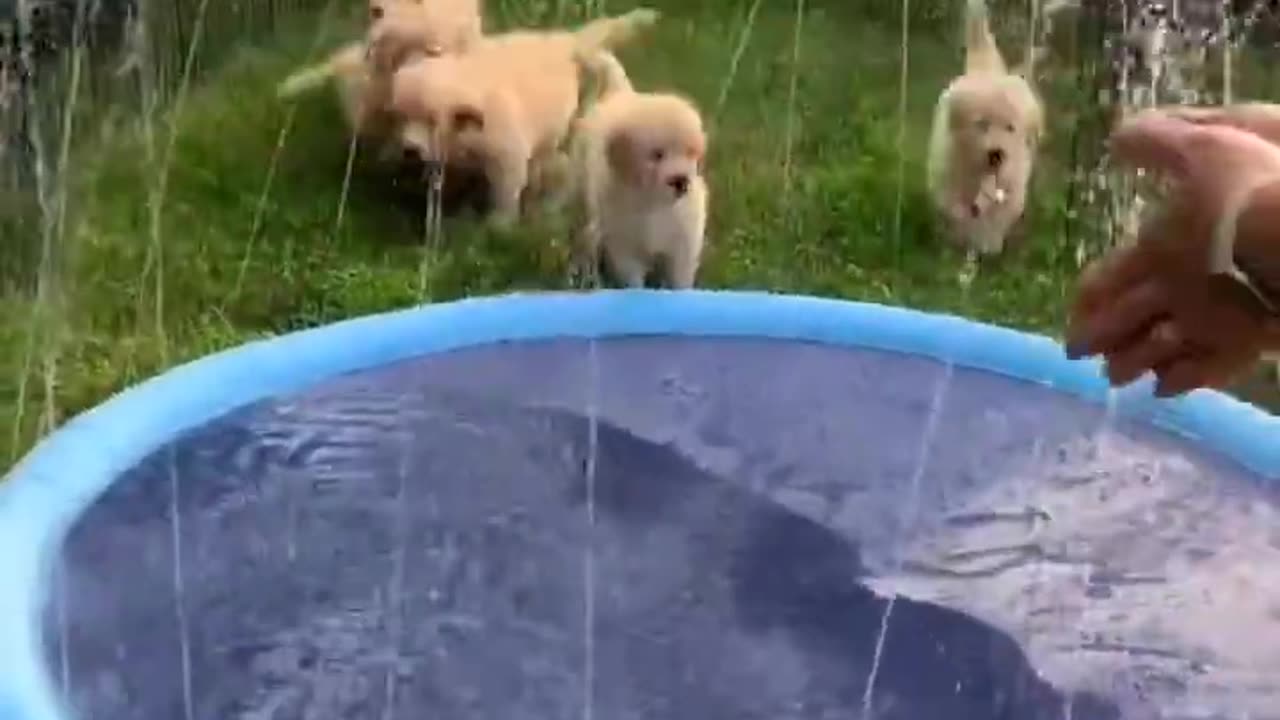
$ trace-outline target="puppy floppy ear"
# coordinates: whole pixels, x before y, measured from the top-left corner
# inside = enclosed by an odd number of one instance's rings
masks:
[[[706,168],[708,145],[708,141],[705,134],[699,137],[693,148],[696,172],[700,175],[704,175]]]
[[[967,129],[973,123],[973,114],[968,97],[961,93],[948,90],[945,99],[948,128],[952,131],[959,131]]]
[[[476,105],[464,104],[455,108],[451,116],[451,129],[457,133],[468,131],[482,132],[485,128],[486,123],[484,114]]]
[[[611,167],[619,174],[630,179],[637,179],[640,173],[637,164],[635,140],[630,132],[624,128],[618,128],[609,134],[606,143],[606,157]]]

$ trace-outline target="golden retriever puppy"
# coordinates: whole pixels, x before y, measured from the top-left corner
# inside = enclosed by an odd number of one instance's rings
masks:
[[[579,268],[591,274],[597,269],[601,249],[612,276],[629,287],[642,287],[651,271],[661,265],[667,286],[684,290],[694,286],[703,248],[709,193],[702,171],[708,141],[699,110],[686,98],[670,93],[636,92],[619,60],[607,51],[580,55],[580,60],[600,77],[601,89],[598,101],[577,123],[573,149],[579,203],[585,216],[578,240]]]
[[[388,110],[391,97],[391,81],[395,71],[412,57],[463,52],[481,38],[480,0],[369,0],[370,24],[364,41],[348,44],[318,64],[295,72],[281,83],[277,94],[283,99],[291,98],[334,81],[349,129],[358,137],[383,143],[383,157],[397,149],[386,141],[394,139],[396,119]]]
[[[580,72],[575,53],[615,47],[657,21],[657,11],[638,9],[622,15],[593,21],[576,30],[522,31],[487,36],[465,53],[435,57],[420,57],[402,67],[393,77],[391,107],[400,120],[399,141],[404,148],[415,151],[432,168],[456,167],[483,171],[490,189],[491,224],[507,228],[520,217],[521,202],[532,180],[553,164],[579,105]]]
[[[280,84],[277,93],[281,99],[290,99],[333,81],[349,130],[358,137],[379,139],[389,137],[392,120],[386,110],[390,95],[390,76],[377,72],[368,60],[368,46],[363,42],[355,42],[342,47],[320,63],[295,72]]]
[[[370,27],[367,40],[371,60],[382,70],[394,70],[415,54],[435,56],[466,51],[483,37],[483,20],[481,0],[369,0]]]
[[[966,44],[964,73],[951,82],[939,98],[934,115],[928,155],[928,186],[933,202],[947,220],[952,234],[965,246],[983,255],[1002,252],[1007,234],[1024,213],[1027,190],[1044,125],[1043,107],[1026,79],[1009,71],[990,31],[985,0],[968,0],[966,15]]]

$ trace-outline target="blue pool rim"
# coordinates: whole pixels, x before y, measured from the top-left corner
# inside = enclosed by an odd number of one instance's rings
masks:
[[[627,291],[544,293],[472,299],[369,316],[240,346],[178,367],[127,390],[71,421],[28,453],[0,487],[0,720],[60,720],[60,700],[43,658],[40,615],[57,547],[71,524],[120,475],[172,439],[241,406],[302,390],[334,377],[429,354],[480,345],[565,338],[612,338],[639,336],[729,337],[782,340],[891,351],[936,359],[1042,385],[1096,403],[1107,402],[1107,387],[1096,361],[1069,361],[1056,340],[955,317],[866,303],[751,292],[707,291]],[[1118,415],[1142,419],[1185,438],[1193,445],[1233,460],[1269,482],[1280,476],[1280,418],[1217,392],[1199,391],[1171,401],[1152,398],[1149,383],[1141,383],[1113,396]]]

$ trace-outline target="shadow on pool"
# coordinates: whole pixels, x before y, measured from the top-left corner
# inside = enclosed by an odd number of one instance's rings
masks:
[[[190,708],[195,718],[305,718],[438,717],[451,719],[579,716],[589,697],[599,718],[846,718],[859,716],[889,601],[865,587],[859,548],[841,536],[698,468],[674,451],[601,424],[593,484],[586,480],[589,427],[581,417],[441,396],[425,411],[373,412],[351,407],[322,421],[294,422],[268,408],[235,414],[160,451],[127,475],[80,521],[67,542],[61,592],[67,624],[63,632],[50,612],[50,656],[67,660],[72,705],[93,719],[182,717],[184,704],[182,656],[190,656]],[[893,603],[870,706],[881,720],[1061,719],[1068,698],[1041,680],[1014,639],[955,610],[902,598]],[[1119,718],[1118,710],[1097,697],[1075,696],[1075,717]],[[174,556],[174,509],[178,510],[180,561]],[[595,523],[588,522],[587,496],[594,492]]]

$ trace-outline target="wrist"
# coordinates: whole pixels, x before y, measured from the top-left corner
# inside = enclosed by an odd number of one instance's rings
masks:
[[[1243,283],[1274,316],[1280,316],[1280,213],[1280,176],[1271,176],[1248,185],[1229,200],[1216,227],[1209,262],[1211,272],[1229,275]]]

